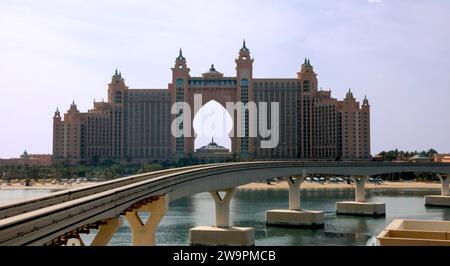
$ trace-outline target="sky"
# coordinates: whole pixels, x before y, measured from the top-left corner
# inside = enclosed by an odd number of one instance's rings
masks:
[[[295,77],[305,57],[310,58],[319,78],[319,87],[332,90],[333,97],[342,99],[350,87],[355,97],[362,100],[366,94],[371,104],[371,134],[372,154],[391,149],[418,150],[433,148],[441,152],[450,152],[450,0],[285,0],[189,0],[126,0],[63,0],[17,1],[1,0],[0,6],[0,158],[16,157],[26,149],[30,153],[52,153],[52,117],[57,107],[65,113],[73,99],[82,112],[91,108],[94,98],[98,101],[106,97],[107,86],[116,67],[120,70],[129,88],[166,88],[171,79],[171,68],[181,47],[194,77],[206,72],[211,64],[227,76],[235,76],[235,58],[244,38],[254,58],[254,77]]]

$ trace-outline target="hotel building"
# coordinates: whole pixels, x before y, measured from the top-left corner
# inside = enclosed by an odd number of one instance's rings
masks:
[[[280,109],[279,122],[279,144],[275,148],[265,149],[260,147],[261,137],[248,137],[249,115],[248,111],[242,114],[240,121],[245,137],[231,137],[231,152],[234,158],[253,159],[290,159],[307,160],[311,159],[338,160],[370,160],[370,106],[366,97],[361,103],[356,100],[350,90],[342,101],[331,97],[331,91],[318,90],[317,76],[309,59],[305,60],[296,76],[292,78],[258,78],[253,76],[253,59],[244,42],[235,61],[236,65],[236,74],[232,77],[226,77],[212,66],[209,71],[198,77],[191,76],[186,59],[181,50],[172,69],[172,79],[167,88],[161,89],[129,89],[121,73],[116,71],[108,86],[107,101],[95,102],[93,108],[87,112],[80,112],[74,102],[63,117],[57,109],[53,118],[53,162],[73,162],[98,160],[169,161],[185,157],[195,157],[194,137],[174,137],[171,132],[172,121],[182,114],[174,115],[170,113],[173,103],[186,102],[193,107],[194,94],[202,94],[203,105],[213,99],[225,107],[226,102],[258,103],[266,102],[269,108],[271,102],[279,102]],[[237,113],[232,115],[234,123],[233,136],[237,136]],[[191,118],[195,116],[195,110],[191,110]]]

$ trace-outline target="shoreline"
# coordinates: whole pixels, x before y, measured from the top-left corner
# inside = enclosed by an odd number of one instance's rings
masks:
[[[101,183],[102,182],[84,182],[77,184],[36,184],[32,186],[25,186],[19,183],[15,183],[8,185],[4,184],[0,184],[0,191],[3,190],[54,190],[58,191],[76,188],[86,187]],[[386,181],[381,184],[377,184],[367,183],[365,187],[367,189],[437,189],[441,189],[441,184],[438,182],[433,183],[429,182],[394,182]],[[240,186],[236,189],[243,190],[270,190],[268,189],[286,190],[289,188],[286,181],[281,181],[277,183],[273,182],[270,185],[266,183],[252,183]],[[324,184],[305,182],[301,184],[301,189],[317,190],[338,189],[355,189],[355,184],[346,184],[328,183]]]

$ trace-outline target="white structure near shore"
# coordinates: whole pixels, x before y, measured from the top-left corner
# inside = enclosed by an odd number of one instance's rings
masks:
[[[450,246],[450,221],[432,221],[410,220],[404,220],[396,219],[378,235],[377,240],[381,246]]]

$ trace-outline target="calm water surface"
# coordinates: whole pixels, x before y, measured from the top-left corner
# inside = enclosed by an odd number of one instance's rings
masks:
[[[376,237],[394,218],[440,220],[450,220],[450,209],[444,208],[433,208],[424,206],[424,195],[439,194],[440,190],[368,190],[366,195],[367,200],[386,203],[386,217],[379,218],[365,217],[337,216],[335,212],[335,202],[354,199],[354,191],[347,189],[341,190],[302,190],[302,208],[310,210],[320,210],[325,212],[325,228],[316,230],[269,227],[265,225],[265,211],[271,209],[286,209],[288,205],[288,190],[239,190],[231,204],[231,219],[235,226],[255,227],[256,245],[367,245],[375,235]],[[214,203],[209,193],[202,193],[171,202],[169,211],[160,224],[157,231],[157,245],[188,245],[188,233],[190,228],[203,225],[212,225],[214,221]],[[0,190],[0,203],[10,199],[41,195],[50,191],[28,190]],[[109,244],[114,245],[131,245],[131,232],[125,219],[123,224]],[[87,244],[95,237],[95,231],[83,238]],[[144,221],[149,217],[144,213],[140,215]]]

